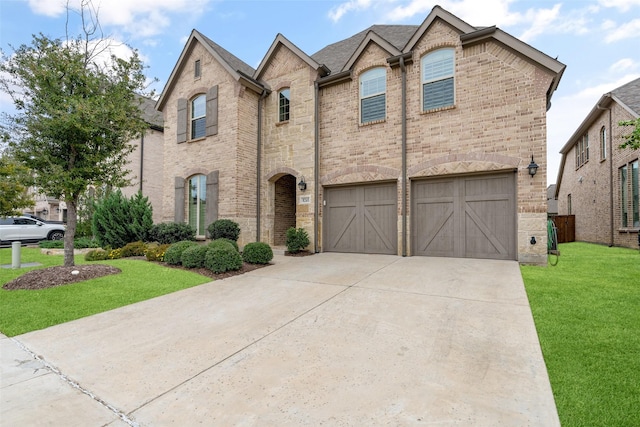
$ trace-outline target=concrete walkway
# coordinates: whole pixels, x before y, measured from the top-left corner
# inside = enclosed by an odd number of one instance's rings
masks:
[[[517,262],[502,261],[325,253],[301,258],[276,256],[273,265],[244,275],[218,281],[21,336],[0,339],[2,359],[0,425],[7,426],[173,426],[200,425],[211,426],[379,426],[447,425],[470,426],[559,426],[557,412]]]

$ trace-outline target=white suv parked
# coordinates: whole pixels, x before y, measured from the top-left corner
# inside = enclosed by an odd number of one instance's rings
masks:
[[[43,240],[60,240],[64,237],[65,229],[65,224],[55,224],[47,223],[31,218],[24,216],[14,217],[0,218],[0,242],[4,243],[14,241],[31,242],[35,242]]]

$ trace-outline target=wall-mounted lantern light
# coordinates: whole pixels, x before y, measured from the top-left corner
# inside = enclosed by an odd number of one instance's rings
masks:
[[[531,161],[527,168],[528,168],[529,175],[532,177],[537,173],[537,170],[539,166],[534,162],[533,155],[531,157]]]
[[[303,175],[300,179],[300,183],[299,181],[298,186],[301,191],[305,191],[307,187],[307,185],[304,179],[304,177]]]

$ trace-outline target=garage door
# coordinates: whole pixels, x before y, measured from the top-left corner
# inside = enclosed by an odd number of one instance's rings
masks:
[[[325,188],[324,225],[324,251],[335,252],[397,254],[397,183],[384,183],[386,184],[365,185],[329,188]]]
[[[431,256],[501,259],[516,259],[516,230],[515,173],[461,177],[416,181],[412,182],[412,232],[413,254]]]

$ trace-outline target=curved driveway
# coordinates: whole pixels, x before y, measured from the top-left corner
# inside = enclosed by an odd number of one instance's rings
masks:
[[[127,426],[177,426],[194,425],[217,426],[378,426],[448,425],[471,426],[559,426],[558,417],[517,261],[508,261],[325,253],[299,258],[276,256],[272,266],[10,339],[0,338],[2,376],[0,425]]]

